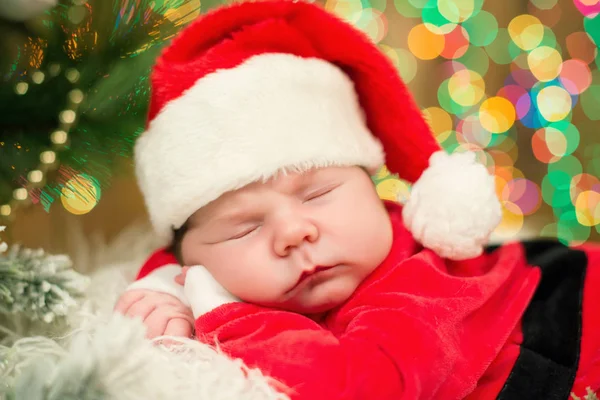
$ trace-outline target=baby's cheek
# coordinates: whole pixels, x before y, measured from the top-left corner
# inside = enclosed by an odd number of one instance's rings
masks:
[[[263,271],[246,271],[243,273],[232,274],[228,279],[230,286],[229,291],[238,297],[248,302],[263,303],[268,303],[277,299],[285,289],[280,280],[275,274],[268,274]]]
[[[248,300],[246,301],[262,303],[274,301],[279,297],[284,290],[276,281],[273,277],[261,276],[255,276],[248,279],[241,285],[240,290]]]

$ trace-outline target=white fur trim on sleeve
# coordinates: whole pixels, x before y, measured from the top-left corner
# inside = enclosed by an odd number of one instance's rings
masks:
[[[166,293],[177,297],[181,302],[187,306],[190,305],[185,295],[183,286],[175,282],[175,277],[181,273],[182,267],[177,264],[168,264],[154,270],[146,276],[134,282],[128,286],[126,290],[143,289]]]
[[[485,167],[477,162],[474,153],[468,152],[449,155],[442,150],[433,154],[429,161],[430,165],[412,187],[411,195],[403,210],[403,219],[406,226],[420,243],[445,258],[457,260],[473,258],[481,254],[492,232],[500,222],[502,215],[500,202],[496,194],[494,180]]]
[[[205,267],[201,266],[194,266],[188,270],[186,278],[184,291],[186,296],[190,303],[194,317],[196,318],[215,309],[221,305],[239,301],[241,300],[228,292],[223,286],[219,284]]]

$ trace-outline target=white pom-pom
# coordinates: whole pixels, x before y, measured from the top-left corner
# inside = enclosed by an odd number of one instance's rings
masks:
[[[0,16],[17,21],[23,21],[34,17],[57,5],[57,0],[0,0]]]
[[[496,194],[494,180],[485,167],[475,161],[475,154],[470,152],[449,155],[443,151],[433,153],[429,161],[429,166],[413,186],[410,197],[403,209],[403,219],[406,226],[417,240],[425,247],[434,251],[442,257],[457,260],[473,258],[481,254],[492,232],[500,222],[502,217],[501,206]]]

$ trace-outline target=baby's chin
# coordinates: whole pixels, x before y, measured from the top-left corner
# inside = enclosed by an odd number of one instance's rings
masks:
[[[295,297],[275,306],[281,309],[306,315],[326,313],[345,303],[352,295],[357,288],[358,284],[349,279],[340,279],[339,278],[323,282],[313,287],[309,287]]]

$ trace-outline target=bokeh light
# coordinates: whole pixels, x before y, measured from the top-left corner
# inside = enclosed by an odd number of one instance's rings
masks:
[[[502,218],[501,222],[496,229],[496,231],[501,233],[504,236],[510,237],[518,235],[521,230],[522,230],[524,222],[524,217],[521,211],[517,205],[510,202],[505,202],[503,205],[502,214]]]
[[[443,35],[434,33],[423,24],[419,24],[412,28],[408,36],[408,46],[413,55],[422,60],[431,60],[438,57],[444,49],[445,43],[445,39]]]
[[[388,27],[387,19],[383,13],[374,8],[365,8],[358,14],[359,18],[354,23],[354,25],[366,33],[370,37],[373,42],[378,43],[386,36]]]
[[[545,46],[534,48],[527,56],[527,60],[529,68],[532,73],[539,81],[547,82],[556,78],[561,70],[562,62],[562,58],[556,49]]]
[[[468,32],[470,43],[476,46],[486,46],[492,43],[498,34],[498,23],[494,15],[486,11],[481,11],[475,16],[469,19],[462,24],[462,27]]]
[[[562,63],[562,67],[560,69],[560,82],[565,89],[572,95],[578,95],[586,91],[592,83],[592,77],[590,68],[585,62],[575,59],[570,59]]]
[[[430,107],[423,110],[423,115],[426,120],[431,128],[437,139],[439,143],[443,143],[447,138],[455,132],[452,131],[453,127],[453,123],[452,118],[449,113],[442,109],[438,107]]]
[[[474,0],[438,0],[438,8],[440,12],[445,18],[451,22],[456,23],[461,23],[470,18],[476,10],[477,5]]]
[[[438,101],[441,107],[446,111],[451,114],[459,115],[463,114],[469,110],[470,106],[463,106],[457,103],[453,98],[450,92],[449,85],[449,79],[447,79],[439,86],[438,91]]]
[[[490,58],[497,64],[503,65],[512,62],[513,58],[509,52],[509,46],[511,42],[511,38],[508,30],[504,28],[499,28],[496,37],[490,44],[485,46],[485,49]]]
[[[445,44],[443,49],[440,54],[443,57],[447,59],[454,59],[462,57],[467,51],[469,47],[469,35],[467,31],[461,26],[456,26],[456,28],[447,34],[445,36]]]
[[[559,86],[552,85],[541,89],[537,95],[536,100],[538,108],[542,117],[548,121],[553,122],[560,121],[566,118],[571,111],[572,101],[570,94],[563,88]]]
[[[520,215],[530,215],[538,211],[542,203],[541,190],[535,183],[527,179],[517,178],[506,183],[501,194],[500,199],[505,202],[509,202],[517,207]]]
[[[469,69],[476,72],[483,77],[487,74],[489,67],[490,61],[488,56],[485,50],[479,47],[474,46],[470,46],[464,55],[456,60],[459,63],[465,68]],[[461,69],[457,68],[456,70]]]
[[[507,131],[514,124],[516,116],[515,109],[512,103],[508,100],[504,98],[496,96],[488,99],[483,102],[479,110],[481,123],[484,128],[489,131],[495,133],[501,133]]]
[[[533,87],[539,81],[529,68],[529,58],[527,54],[521,54],[516,57],[510,65],[510,70],[511,72],[509,78],[510,83],[515,83],[523,88],[529,89]]]
[[[543,10],[546,10],[554,8],[557,4],[558,0],[531,0],[531,4],[532,4],[536,7]]]
[[[562,14],[562,10],[561,6],[557,2],[557,0],[547,1],[543,8],[538,7],[534,4],[532,0],[528,5],[528,10],[530,14],[537,18],[547,27],[552,28],[556,26],[561,19]],[[555,3],[551,6],[547,3]]]
[[[482,148],[489,146],[492,141],[493,134],[485,129],[481,124],[480,118],[476,115],[469,115],[458,122],[456,130],[462,140],[468,143],[472,143]]]
[[[383,180],[376,185],[376,190],[380,198],[385,200],[405,202],[409,198],[410,194],[410,188],[407,183],[398,179],[392,178]]]
[[[566,37],[566,45],[569,56],[573,59],[579,59],[588,64],[592,63],[596,57],[598,50],[588,34],[585,32],[573,32]]]
[[[398,70],[404,82],[409,83],[413,80],[417,73],[417,60],[411,52],[405,49],[399,48],[393,48],[387,45],[380,44],[379,47],[392,61],[395,66]]]
[[[101,195],[101,189],[96,179],[86,174],[78,174],[68,180],[62,189],[61,194],[61,201],[64,208],[71,213],[75,215],[81,215],[89,213],[99,202]]]
[[[421,0],[421,4],[416,1],[398,0],[394,0],[394,4],[396,9],[399,14],[407,18],[415,18],[420,17],[422,13],[422,9],[425,4],[427,0]]]
[[[544,35],[544,27],[538,18],[528,14],[524,14],[516,17],[511,20],[508,26],[508,33],[515,44],[520,48],[527,51],[536,48],[541,42]]]
[[[576,214],[577,221],[582,225],[590,227],[600,224],[600,191],[591,191],[585,191],[579,194],[575,202]]]
[[[600,2],[597,0],[572,0],[578,10],[586,17],[591,19],[596,17],[600,12]]]
[[[448,83],[448,89],[451,97],[456,103],[462,106],[473,106],[479,103],[485,94],[485,83],[482,77],[477,73],[467,69],[460,70],[453,74]]]
[[[532,137],[532,149],[535,157],[540,161],[544,163],[552,163],[557,161],[566,155],[572,154],[578,147],[580,140],[579,132],[574,125],[569,125],[569,128],[562,130],[557,129],[550,126],[545,128],[539,129]]]
[[[591,75],[591,80],[592,82],[588,89],[581,95],[581,102],[582,108],[586,116],[591,120],[600,120],[600,112],[597,111],[600,110],[600,71],[594,70]]]
[[[517,85],[511,84],[513,85],[508,85],[502,88],[498,91],[497,95],[510,101],[515,109],[517,118],[521,119],[525,117],[529,111],[531,107],[531,103],[528,91],[524,87]]]

